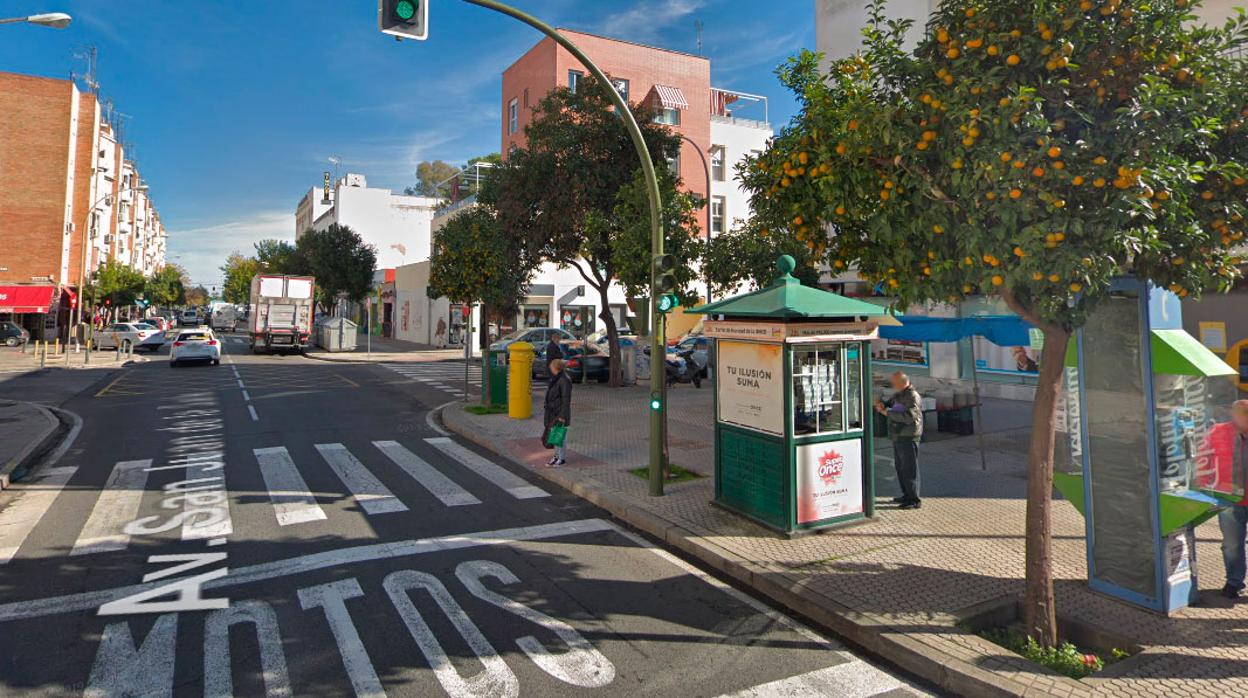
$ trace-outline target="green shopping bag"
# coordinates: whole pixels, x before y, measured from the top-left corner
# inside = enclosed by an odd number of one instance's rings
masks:
[[[563,445],[566,438],[567,426],[563,424],[555,424],[550,429],[547,441],[548,445],[557,447]]]

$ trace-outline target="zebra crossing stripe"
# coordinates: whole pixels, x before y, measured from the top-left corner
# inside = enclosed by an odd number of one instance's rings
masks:
[[[891,692],[904,686],[899,680],[868,664],[845,653],[838,653],[849,660],[826,668],[762,684],[729,694],[724,694],[719,698],[762,698],[816,696],[843,696],[847,698],[864,698]]]
[[[316,444],[315,447],[341,481],[352,493],[356,501],[367,515],[372,515],[408,511],[408,507],[387,488],[341,443]]]
[[[5,491],[12,492],[23,491],[22,497],[0,512],[0,566],[11,561],[29,534],[56,499],[65,485],[76,470],[74,466],[63,466],[45,470],[42,478]]]
[[[285,526],[327,519],[326,515],[313,497],[285,447],[253,449],[272,502],[279,525]]]
[[[152,459],[117,462],[69,555],[76,556],[111,551],[124,550],[129,544],[129,535],[124,532],[124,526],[137,518],[146,486],[148,471],[152,463]]]
[[[502,467],[446,437],[425,438],[426,442],[482,477],[492,482],[517,499],[549,497],[549,493],[533,485]]]
[[[447,506],[459,506],[480,504],[480,500],[454,482],[418,456],[394,441],[373,441],[374,445],[392,461],[427,490]]]

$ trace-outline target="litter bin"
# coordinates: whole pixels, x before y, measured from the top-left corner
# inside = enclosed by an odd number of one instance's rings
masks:
[[[357,346],[357,339],[358,325],[347,318],[330,317],[322,319],[316,323],[315,335],[317,344],[328,352],[355,351]]]
[[[486,388],[482,394],[483,403],[488,405],[501,407],[507,405],[507,353],[505,349],[491,349],[486,351],[485,364],[485,374]]]

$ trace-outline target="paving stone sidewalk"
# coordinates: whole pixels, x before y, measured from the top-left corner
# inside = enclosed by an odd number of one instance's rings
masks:
[[[877,440],[876,520],[790,541],[713,505],[711,390],[679,386],[669,393],[670,461],[709,477],[668,486],[666,497],[648,497],[646,482],[627,470],[646,466],[648,442],[645,386],[613,390],[592,385],[576,387],[567,467],[544,467],[549,453],[538,442],[540,405],[529,420],[512,420],[504,415],[471,415],[458,406],[446,407],[441,417],[448,428],[568,488],[616,515],[888,660],[958,695],[1248,696],[1248,601],[1236,605],[1216,595],[1223,580],[1217,524],[1209,522],[1198,529],[1197,556],[1202,602],[1168,619],[1091,592],[1087,586],[1083,519],[1069,503],[1059,500],[1054,507],[1054,565],[1060,615],[1096,632],[1131,640],[1144,651],[1079,682],[1035,666],[960,627],[960,622],[975,611],[1017,598],[1023,589],[1025,465],[1029,404],[995,400],[984,406],[986,469],[981,468],[977,437],[940,437],[921,445],[923,509],[900,512],[888,501],[897,491],[888,443]]]
[[[396,363],[407,362],[421,362],[462,359],[464,355],[464,348],[437,348],[430,345],[415,343],[391,338],[373,337],[369,340],[363,335],[357,335],[356,351],[329,352],[319,347],[310,347],[304,354],[310,358],[327,361],[348,362]]]

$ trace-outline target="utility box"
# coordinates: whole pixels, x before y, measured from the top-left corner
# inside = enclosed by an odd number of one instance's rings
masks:
[[[795,261],[786,254],[778,262],[781,278],[766,288],[691,310],[712,317],[704,323],[705,336],[715,340],[715,503],[788,535],[799,534],[874,516],[873,459],[870,425],[872,394],[869,341],[878,336],[878,324],[892,320],[885,308],[802,285],[791,275]]]
[[[485,386],[482,392],[482,403],[490,406],[503,407],[507,405],[508,371],[507,353],[506,349],[488,349],[485,354],[484,373]]]

